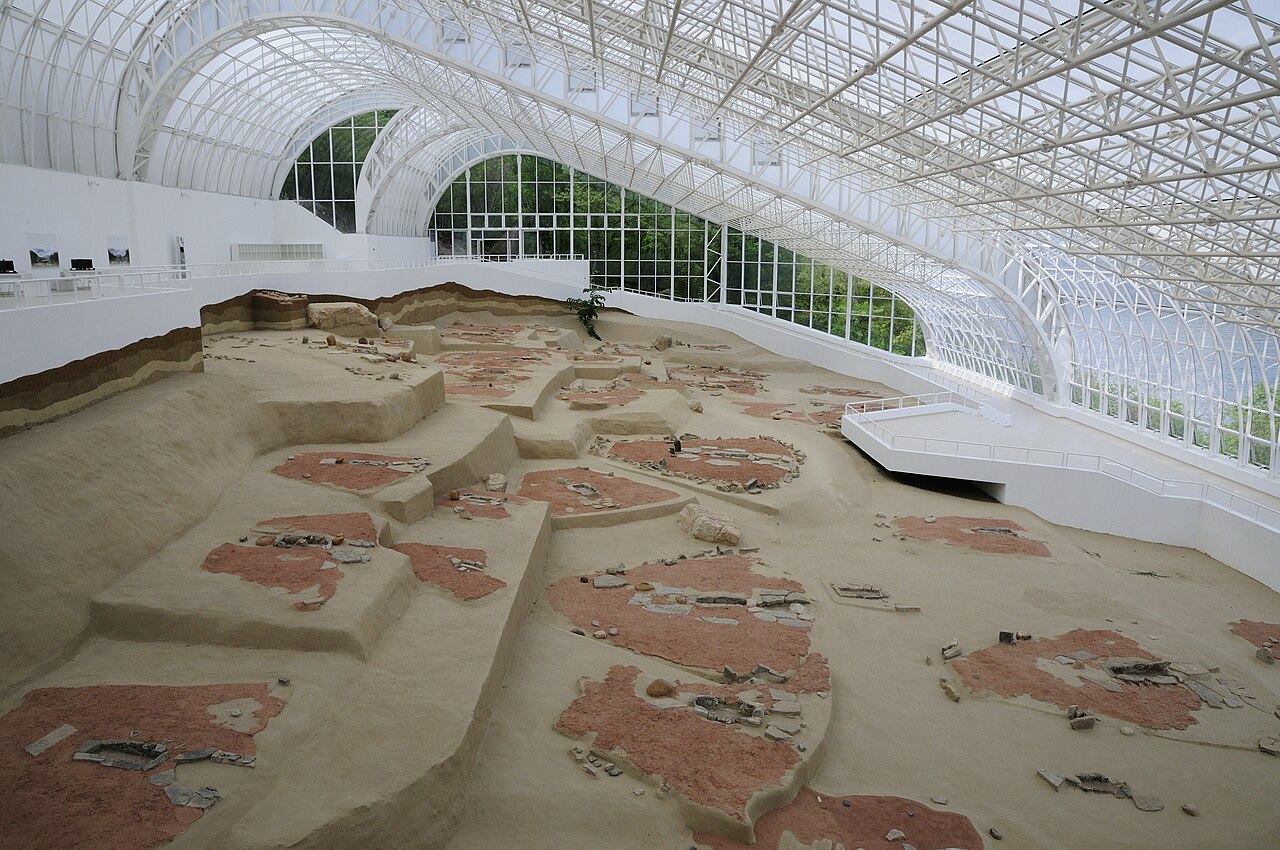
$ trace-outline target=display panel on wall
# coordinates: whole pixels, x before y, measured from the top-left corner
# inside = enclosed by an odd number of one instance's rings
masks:
[[[32,275],[36,277],[57,277],[61,274],[60,257],[57,234],[33,233],[28,235],[28,244]]]
[[[128,238],[124,236],[114,235],[107,236],[107,249],[109,264],[112,266],[126,266],[130,265],[130,251]]]

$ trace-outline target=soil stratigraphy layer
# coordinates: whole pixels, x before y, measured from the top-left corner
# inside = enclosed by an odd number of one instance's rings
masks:
[[[1280,642],[1280,624],[1275,624],[1245,619],[1231,623],[1231,632],[1243,638],[1259,648]]]
[[[416,458],[341,451],[301,453],[272,469],[275,474],[316,484],[325,483],[349,490],[357,491],[378,488],[401,480],[414,473],[393,469],[384,464],[413,463]],[[372,463],[351,463],[351,461],[368,461]],[[342,458],[342,463],[332,462]]]
[[[795,620],[795,626],[759,617],[743,604],[698,603],[697,598],[716,598],[722,594],[748,595],[757,588],[800,592],[804,588],[794,581],[760,575],[750,568],[759,562],[741,554],[710,558],[677,560],[674,565],[651,563],[627,570],[623,587],[598,588],[574,575],[553,584],[548,592],[552,605],[588,634],[599,628],[619,630],[617,635],[604,638],[612,644],[644,655],[659,657],[687,667],[719,672],[728,666],[741,673],[762,664],[781,672],[800,669],[809,652],[808,622]],[[649,585],[657,590],[638,591],[636,585]]]
[[[331,563],[327,550],[317,547],[264,547],[223,544],[208,554],[201,568],[209,572],[235,575],[246,581],[266,587],[284,588],[291,594],[297,594],[312,588],[318,588],[317,596],[327,601],[336,594],[338,580],[344,575],[337,565],[325,569],[324,564]],[[298,601],[293,606],[302,612],[319,610],[319,605]]]
[[[582,392],[565,392],[556,395],[557,399],[570,402],[578,401],[593,402],[603,402],[611,406],[625,406],[645,395],[645,390],[631,388],[629,389],[605,390]]]
[[[257,754],[253,736],[283,709],[283,701],[269,695],[266,683],[191,686],[106,685],[68,688],[45,688],[29,692],[20,705],[0,720],[0,805],[0,847],[27,850],[60,850],[88,846],[98,850],[146,850],[169,842],[201,816],[201,809],[172,804],[162,786],[150,784],[149,775],[173,767],[172,757],[149,773],[72,760],[72,756],[86,741],[118,739],[152,743],[169,742],[170,755],[211,747],[243,755]],[[243,732],[216,723],[207,708],[242,698],[256,701],[260,707],[246,714],[253,726]],[[74,733],[33,758],[23,749],[65,723],[75,727]]]
[[[1103,666],[1109,659],[1124,658],[1152,661],[1160,660],[1134,641],[1113,631],[1076,629],[1059,637],[1021,641],[1013,645],[997,644],[950,662],[972,691],[990,691],[1006,698],[1026,694],[1064,709],[1073,704],[1090,712],[1130,722],[1152,729],[1184,729],[1198,722],[1189,712],[1200,707],[1201,698],[1181,684],[1158,685],[1113,681],[1115,692],[1086,679],[1076,686],[1039,667],[1037,658],[1057,665],[1057,656],[1067,657],[1082,651],[1098,657],[1081,662],[1096,675],[1107,676]],[[1064,672],[1078,672],[1064,665]]]
[[[484,565],[486,555],[485,550],[413,543],[403,543],[392,547],[410,558],[415,575],[422,581],[444,588],[465,601],[475,600],[506,587],[506,583],[481,571],[459,568],[452,563],[452,557]]]
[[[678,497],[679,493],[617,476],[612,476],[587,469],[575,468],[563,468],[526,473],[517,494],[528,499],[550,503],[552,516],[563,516],[578,513],[590,513],[597,510],[613,510],[667,501]],[[582,492],[569,488],[583,485],[595,491],[594,496],[589,489]]]
[[[774,455],[793,463],[795,454],[783,443],[767,438],[731,438],[711,440],[697,439],[682,440],[681,450],[698,449],[697,456],[686,451],[674,456],[670,454],[671,443],[663,440],[623,440],[615,442],[610,449],[611,456],[636,464],[665,462],[665,468],[684,475],[725,483],[745,484],[754,479],[762,485],[779,483],[787,474],[787,470],[769,463],[741,458],[719,457],[712,456],[715,451],[736,450],[759,455]]]
[[[842,845],[849,850],[860,848],[867,850],[900,850],[906,843],[919,850],[983,850],[983,840],[969,819],[959,814],[936,811],[925,805],[905,798],[888,796],[827,796],[804,786],[791,804],[764,814],[755,824],[756,844],[750,845],[710,833],[694,832],[695,840],[716,850],[743,850],[748,847],[764,850],[780,850],[798,845],[782,843],[787,832],[799,843],[807,846],[825,840],[832,846]],[[891,842],[884,837],[895,829],[905,833],[906,838]]]
[[[505,504],[521,505],[527,503],[529,499],[521,496],[481,489],[463,489],[456,491],[458,499],[451,498],[452,493],[448,493],[436,502],[437,506],[450,509],[461,507],[475,518],[498,519],[510,518],[511,514],[507,511]]]
[[[556,729],[577,739],[594,735],[593,749],[625,759],[641,772],[667,784],[693,802],[724,812],[742,823],[747,822],[746,806],[757,791],[781,784],[783,778],[801,759],[790,745],[758,738],[733,726],[706,720],[690,711],[660,709],[635,694],[635,682],[640,670],[636,666],[611,666],[604,682],[584,680],[583,693],[557,718]]]
[[[344,537],[347,541],[376,542],[377,532],[371,517],[366,513],[356,512],[352,513],[281,517],[261,521],[254,526],[255,530],[261,530],[281,534],[289,533],[302,535],[311,534],[327,535],[331,537]]]
[[[1013,554],[1044,557],[1049,557],[1051,553],[1044,542],[1022,536],[1024,529],[1016,522],[1001,519],[952,516],[941,516],[929,523],[925,517],[899,517],[893,522],[904,536],[924,540],[940,540],[952,545],[990,554]]]

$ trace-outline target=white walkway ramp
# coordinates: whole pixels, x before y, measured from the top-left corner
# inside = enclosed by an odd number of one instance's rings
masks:
[[[1009,427],[1009,417],[957,393],[947,392],[847,404],[841,433],[880,465],[892,471],[975,481],[1000,501],[1030,509],[1049,521],[1082,529],[1195,548],[1280,591],[1280,498],[1256,491],[1082,425],[1019,406],[1015,427]]]

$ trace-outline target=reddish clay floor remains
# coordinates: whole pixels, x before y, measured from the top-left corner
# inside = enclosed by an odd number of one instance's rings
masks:
[[[688,366],[668,367],[668,377],[699,389],[710,390],[723,389],[746,395],[755,395],[763,389],[763,383],[768,377],[766,373],[744,370],[739,370],[723,366],[688,365]]]
[[[507,586],[503,581],[480,571],[458,568],[452,562],[452,557],[484,565],[486,555],[484,550],[412,543],[404,543],[392,547],[410,558],[415,574],[420,580],[446,589],[465,602],[481,598]]]
[[[604,682],[586,680],[583,693],[557,718],[556,729],[576,739],[594,736],[593,749],[623,757],[644,774],[660,778],[691,801],[724,812],[742,823],[747,822],[746,805],[758,790],[780,784],[785,776],[801,759],[791,745],[755,737],[733,726],[708,721],[691,712],[659,709],[635,694],[635,682],[640,671],[638,667],[615,665],[610,669]]]
[[[750,845],[710,833],[694,832],[694,840],[717,850],[743,850],[748,847],[764,850],[780,850],[784,833],[790,833],[799,843],[807,846],[825,839],[833,845],[868,850],[899,850],[907,843],[919,850],[983,850],[983,840],[969,819],[959,814],[937,811],[924,804],[904,798],[889,796],[832,796],[819,793],[805,785],[790,804],[763,815],[755,824],[756,844]],[[895,829],[905,832],[906,837],[895,842],[887,841],[884,836]]]
[[[44,688],[27,693],[22,704],[0,720],[0,839],[0,847],[47,850],[92,846],[97,850],[144,850],[170,842],[201,816],[201,809],[174,805],[161,786],[151,784],[148,777],[175,766],[171,758],[147,774],[73,760],[72,755],[88,740],[127,739],[153,743],[169,742],[170,756],[210,746],[243,755],[257,754],[253,736],[283,709],[283,701],[269,695],[266,683],[193,686],[106,685],[71,688]],[[256,722],[249,732],[240,732],[214,722],[206,708],[233,700],[254,699],[262,706],[251,713]],[[65,723],[77,731],[33,758],[23,749]]]
[[[676,492],[634,481],[621,476],[611,476],[588,469],[567,468],[526,473],[517,494],[528,499],[550,503],[552,516],[563,516],[579,513],[589,513],[599,510],[614,510],[667,501],[679,496]],[[571,485],[589,485],[599,495],[591,496],[569,489]]]
[[[456,507],[462,507],[474,518],[497,519],[506,519],[512,515],[506,510],[505,504],[521,505],[526,504],[531,500],[522,496],[476,488],[452,491],[437,501],[436,506],[452,509]],[[454,491],[459,495],[457,499],[452,498]]]
[[[618,635],[605,638],[611,644],[640,654],[658,657],[683,666],[720,673],[726,665],[741,673],[762,664],[781,672],[801,669],[809,653],[808,623],[798,620],[794,626],[759,618],[744,605],[698,603],[697,597],[724,594],[750,595],[755,588],[802,592],[804,587],[791,580],[764,576],[751,569],[761,562],[744,555],[728,555],[709,558],[678,560],[671,567],[659,561],[626,570],[626,587],[596,588],[592,581],[585,582],[573,575],[550,586],[548,593],[553,606],[588,634],[597,628],[618,629]],[[648,584],[671,592],[638,591],[636,585]],[[652,611],[644,603],[663,608]]]
[[[566,392],[557,394],[556,398],[563,401],[587,401],[604,402],[611,406],[624,406],[644,396],[645,390],[631,388],[629,389],[589,391],[590,392]]]
[[[872,391],[853,388],[831,387],[820,385],[799,388],[800,392],[813,395],[831,395],[852,398],[858,397],[865,398],[882,398],[880,394]]]
[[[744,414],[757,418],[773,419],[775,418],[821,425],[833,424],[840,421],[843,414],[843,407],[839,405],[824,405],[809,411],[797,411],[792,408],[796,405],[781,403],[757,402],[733,402],[743,409]]]
[[[1243,638],[1259,648],[1280,643],[1280,624],[1275,624],[1245,619],[1230,624],[1231,630],[1234,634]]]
[[[274,474],[315,484],[330,484],[344,489],[356,491],[379,488],[406,478],[413,473],[394,469],[382,464],[403,463],[413,463],[416,458],[342,451],[300,453],[273,469]],[[369,461],[374,463],[352,463],[352,461]],[[343,463],[333,463],[340,458]]]
[[[1025,531],[1019,524],[1010,520],[954,516],[939,516],[931,523],[922,517],[903,517],[893,520],[899,531],[905,536],[923,540],[941,540],[952,546],[958,546],[985,553],[1049,557],[1051,553],[1044,542],[1022,536]]]
[[[1087,668],[1106,674],[1103,664],[1112,658],[1135,658],[1150,661],[1160,660],[1134,641],[1114,631],[1076,629],[1059,637],[1021,641],[1013,645],[997,644],[950,662],[971,690],[992,692],[1007,698],[1025,694],[1063,709],[1074,704],[1093,713],[1131,722],[1152,729],[1184,729],[1198,722],[1189,712],[1199,709],[1201,698],[1181,684],[1159,685],[1114,681],[1121,691],[1114,692],[1087,680],[1076,686],[1037,667],[1037,658],[1050,660],[1082,651],[1094,654],[1099,658],[1082,662]],[[1075,672],[1064,664],[1064,672]]]
[[[779,483],[787,475],[787,470],[766,462],[727,458],[712,457],[711,453],[716,450],[735,449],[755,454],[771,454],[794,460],[793,452],[782,443],[768,438],[735,438],[714,440],[692,439],[682,441],[682,449],[696,448],[701,450],[699,458],[670,455],[670,443],[663,440],[621,440],[614,443],[609,451],[611,456],[638,465],[665,460],[666,469],[693,477],[704,478],[720,483],[746,484],[754,479],[761,484]],[[737,465],[726,465],[733,462]]]
[[[324,568],[323,564],[331,562],[327,550],[317,547],[264,547],[223,544],[208,554],[201,568],[208,572],[237,575],[243,580],[267,587],[285,588],[290,594],[298,594],[318,586],[317,596],[327,601],[336,594],[338,580],[344,575],[339,566]],[[299,611],[319,611],[320,605],[298,601],[293,604]]]
[[[314,534],[325,535],[335,538],[341,536],[347,541],[356,541],[376,543],[377,532],[371,517],[368,513],[357,512],[353,513],[283,517],[261,521],[255,525],[254,530],[278,534]]]
[[[513,382],[531,380],[529,369],[546,361],[547,352],[533,349],[518,348],[507,352],[457,352],[440,355],[436,359],[449,378],[445,386],[446,395],[464,395],[491,398],[506,398],[515,392]]]
[[[456,323],[440,331],[442,337],[470,342],[483,343],[495,342],[509,344],[517,333],[531,329],[522,325],[514,324],[490,325],[478,325],[462,323]]]

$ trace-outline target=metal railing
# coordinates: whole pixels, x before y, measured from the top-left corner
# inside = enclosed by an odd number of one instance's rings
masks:
[[[882,399],[848,403],[844,412],[849,423],[865,432],[888,448],[899,451],[1023,465],[1047,467],[1103,474],[1162,497],[1201,501],[1280,533],[1280,511],[1211,483],[1163,478],[1112,458],[1097,454],[1013,446],[982,442],[895,434],[867,415],[882,410],[903,409],[941,403],[920,401],[934,396],[961,399],[957,394],[944,392],[896,399]]]
[[[948,390],[884,399],[872,399],[847,403],[845,407],[845,415],[850,416],[945,404],[956,405],[976,412],[980,406],[979,402],[963,394]]]

